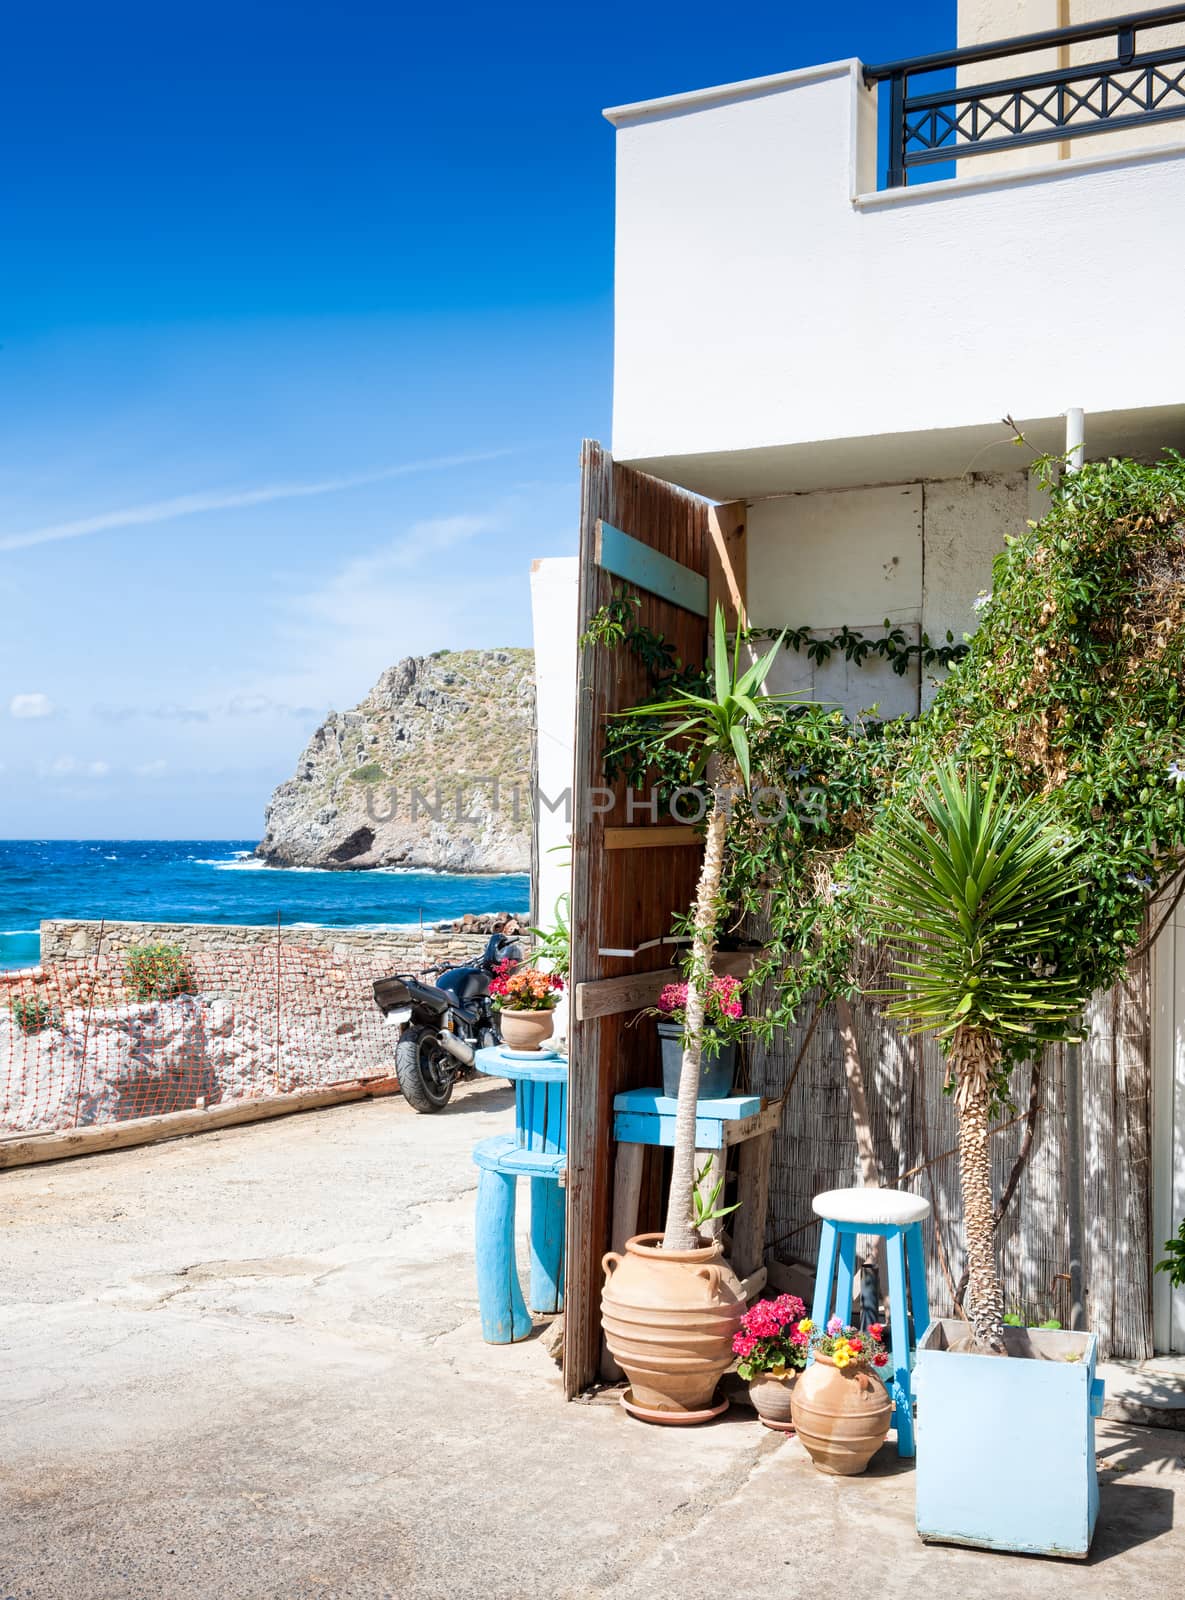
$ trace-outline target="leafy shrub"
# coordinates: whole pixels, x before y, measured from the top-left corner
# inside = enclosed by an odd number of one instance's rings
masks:
[[[1169,1273],[1172,1287],[1179,1288],[1185,1287],[1185,1221],[1183,1221],[1175,1239],[1167,1241],[1164,1247],[1167,1253],[1166,1258],[1157,1263],[1155,1270]]]
[[[356,781],[367,783],[373,783],[381,781],[387,776],[383,768],[378,762],[370,762],[353,771],[351,778]]]
[[[143,1001],[168,999],[193,992],[193,982],[183,947],[173,944],[160,943],[129,947],[124,956],[124,982],[129,995],[134,999]]]
[[[15,1021],[25,1034],[36,1034],[51,1026],[53,1019],[53,1011],[49,1000],[38,994],[16,996],[9,1003],[9,1007]]]

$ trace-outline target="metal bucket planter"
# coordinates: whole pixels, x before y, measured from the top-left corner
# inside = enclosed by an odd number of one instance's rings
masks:
[[[732,1042],[724,1045],[714,1053],[705,1042],[701,1060],[701,1076],[698,1099],[721,1099],[730,1096],[735,1072],[736,1044]],[[657,1026],[661,1042],[663,1074],[663,1093],[670,1098],[677,1098],[682,1065],[683,1047],[683,1030],[679,1023],[658,1022]]]
[[[1103,1382],[1095,1377],[1096,1341],[1094,1334],[1055,1330],[1006,1328],[1010,1358],[953,1352],[949,1346],[966,1336],[965,1324],[949,1320],[934,1321],[918,1345],[914,1379],[918,1396],[916,1527],[922,1540],[1041,1555],[1086,1558],[1099,1508],[1093,1420],[1102,1413]]]

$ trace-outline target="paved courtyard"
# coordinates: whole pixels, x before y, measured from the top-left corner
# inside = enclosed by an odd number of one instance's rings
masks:
[[[479,1338],[470,1252],[475,1185],[470,1146],[511,1122],[511,1091],[478,1083],[439,1118],[416,1118],[398,1097],[0,1176],[0,1414],[0,1600],[414,1600],[430,1596],[514,1600],[734,1595],[837,1596],[1160,1596],[1179,1592],[1185,1564],[1185,1435],[1106,1424],[1100,1432],[1103,1513],[1087,1566],[921,1546],[912,1529],[912,1474],[886,1449],[863,1480],[828,1480],[814,1473],[798,1444],[764,1432],[741,1407],[710,1427],[689,1431],[645,1428],[610,1404],[564,1405],[554,1364],[538,1339],[510,1348],[487,1348]]]

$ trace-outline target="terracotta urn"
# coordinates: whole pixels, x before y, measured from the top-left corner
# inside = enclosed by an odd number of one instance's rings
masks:
[[[790,1369],[779,1377],[765,1371],[757,1374],[749,1382],[749,1397],[762,1423],[774,1431],[793,1432],[792,1405],[793,1390],[800,1375],[796,1369]]]
[[[797,1434],[820,1472],[835,1475],[856,1475],[863,1472],[888,1435],[893,1404],[883,1384],[868,1371],[853,1365],[842,1369],[828,1356],[818,1352],[796,1383],[792,1395],[792,1415]]]
[[[533,1051],[541,1049],[546,1040],[553,1036],[554,1028],[554,1012],[550,1010],[504,1010],[499,1011],[499,1031],[504,1045],[508,1048],[521,1051]]]
[[[610,1251],[603,1259],[602,1321],[607,1348],[629,1378],[632,1405],[656,1419],[683,1422],[710,1415],[717,1382],[733,1361],[732,1341],[746,1307],[743,1285],[723,1259],[718,1240],[695,1249],[670,1251],[661,1248],[661,1233],[638,1235],[627,1242],[624,1256]]]

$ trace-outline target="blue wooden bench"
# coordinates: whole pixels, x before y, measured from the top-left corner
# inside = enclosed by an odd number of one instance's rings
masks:
[[[532,1322],[520,1285],[515,1254],[516,1187],[520,1176],[530,1179],[530,1308],[543,1314],[562,1311],[565,1231],[566,1118],[567,1064],[556,1057],[512,1058],[496,1047],[477,1052],[477,1068],[486,1075],[513,1078],[516,1090],[515,1132],[488,1137],[477,1145],[472,1156],[480,1171],[476,1220],[476,1264],[483,1339],[496,1344],[524,1339],[531,1332]]]

